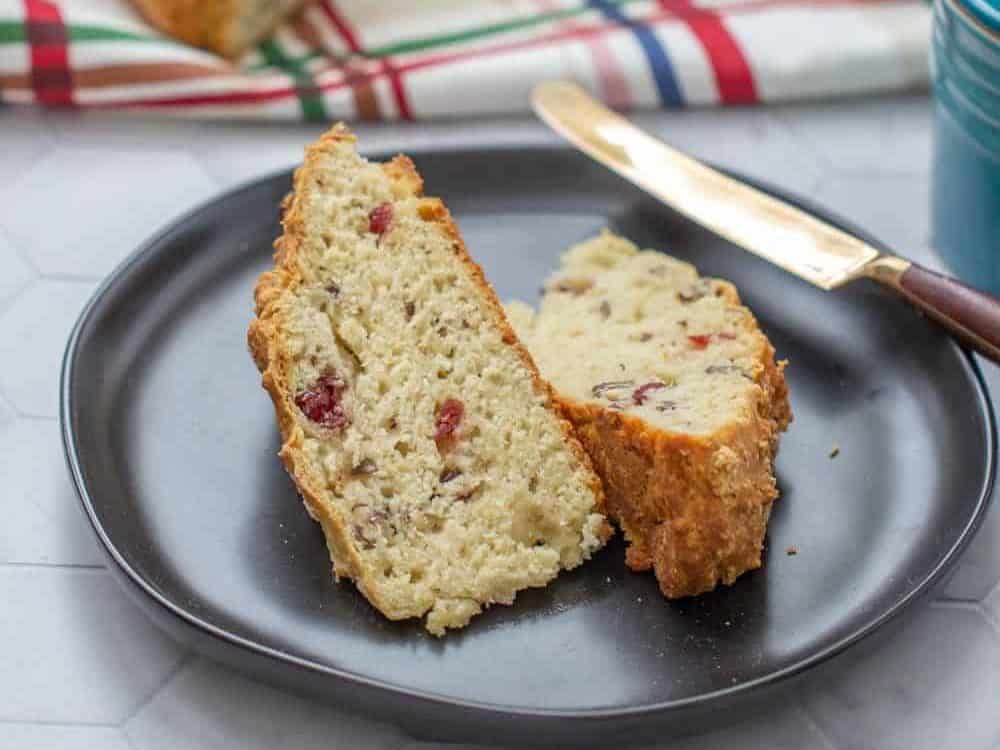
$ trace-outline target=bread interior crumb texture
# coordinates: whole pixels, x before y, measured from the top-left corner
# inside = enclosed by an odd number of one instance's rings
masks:
[[[577,566],[604,542],[607,532],[594,475],[584,455],[568,444],[567,426],[516,344],[491,291],[486,295],[479,267],[458,256],[460,243],[441,201],[420,196],[419,176],[398,161],[383,165],[367,162],[355,152],[352,137],[325,141],[299,173],[293,207],[301,224],[292,281],[286,281],[275,309],[283,328],[281,359],[288,362],[285,391],[300,395],[331,376],[343,385],[340,404],[346,424],[335,429],[318,424],[293,407],[296,422],[287,429],[285,452],[293,442],[305,462],[297,470],[317,492],[307,506],[324,527],[336,574],[350,576],[379,609],[393,619],[425,615],[430,632],[461,626],[490,602],[510,603],[520,588],[545,585],[562,569]],[[462,411],[453,434],[439,436],[443,405],[459,401]],[[372,211],[388,205],[392,217],[383,233],[372,231]]]
[[[513,325],[528,346],[543,375],[566,397],[641,418],[649,425],[675,434],[706,435],[749,418],[758,392],[767,341],[758,331],[750,310],[740,305],[736,289],[726,281],[699,276],[694,266],[653,250],[640,250],[628,240],[607,232],[571,248],[563,257],[560,270],[549,279],[539,315],[522,302],[511,302],[506,309]]]

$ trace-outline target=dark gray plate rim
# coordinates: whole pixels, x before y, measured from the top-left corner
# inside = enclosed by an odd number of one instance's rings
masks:
[[[102,281],[80,313],[69,338],[62,362],[60,388],[60,411],[61,433],[66,460],[76,491],[90,523],[105,550],[118,569],[150,599],[176,618],[211,636],[251,652],[346,682],[389,692],[409,699],[516,717],[542,717],[595,720],[634,717],[669,712],[744,695],[784,681],[826,661],[858,643],[894,619],[929,592],[958,559],[980,525],[989,504],[996,472],[997,427],[994,410],[980,369],[974,357],[951,338],[948,342],[974,381],[979,410],[986,415],[989,428],[986,449],[988,463],[975,508],[952,547],[940,559],[935,567],[897,602],[872,616],[868,621],[838,641],[790,665],[772,673],[733,686],[695,696],[627,708],[566,710],[520,707],[451,698],[433,692],[411,689],[311,661],[236,635],[189,612],[159,592],[124,557],[101,524],[84,479],[70,414],[73,396],[71,385],[82,334],[96,306],[136,262],[157,251],[157,245],[175,229],[210,207],[254,189],[258,183],[287,174],[289,169],[279,169],[244,182],[193,208],[161,229],[128,256]],[[860,228],[808,200],[764,182],[727,169],[728,174],[780,198],[791,200],[806,210],[854,234],[880,250],[886,247]],[[459,147],[420,148],[407,151],[417,159],[432,153],[492,150],[500,158],[514,150],[554,150],[551,144],[492,144],[480,147],[464,143]],[[365,154],[372,159],[390,158],[394,153],[380,151]]]

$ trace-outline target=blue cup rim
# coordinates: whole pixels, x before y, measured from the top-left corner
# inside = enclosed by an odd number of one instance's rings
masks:
[[[985,36],[995,41],[1000,40],[1000,4],[995,0],[942,0],[947,4],[971,26]]]

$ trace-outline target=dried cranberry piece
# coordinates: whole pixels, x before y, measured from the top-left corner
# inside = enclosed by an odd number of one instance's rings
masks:
[[[369,215],[369,230],[373,233],[381,236],[387,231],[391,223],[393,216],[393,207],[391,203],[383,203],[371,211]]]
[[[445,400],[439,409],[436,418],[434,440],[439,441],[444,440],[452,435],[458,427],[464,414],[464,406],[462,402],[454,398],[450,398]]]
[[[704,349],[708,347],[711,341],[711,334],[695,334],[687,337],[693,348],[698,349]]]
[[[735,340],[737,337],[735,333],[729,332],[720,332],[716,334],[718,338],[728,340]]]
[[[632,396],[633,400],[636,405],[641,405],[649,398],[648,393],[650,391],[667,387],[664,383],[654,381],[642,385],[636,389]]]
[[[334,371],[323,375],[310,387],[298,393],[295,398],[295,402],[298,407],[308,419],[324,427],[335,429],[344,428],[348,423],[348,418],[341,402],[343,394],[347,387],[346,383]]]

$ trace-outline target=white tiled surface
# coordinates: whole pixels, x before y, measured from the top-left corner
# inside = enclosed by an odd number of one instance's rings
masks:
[[[100,147],[69,147],[57,145],[27,169],[0,194],[0,200],[8,214],[3,224],[11,240],[42,274],[83,278],[102,277],[111,271],[124,254],[134,248],[154,231],[164,216],[174,215],[212,195],[217,187],[194,158],[182,152],[163,149],[116,146],[113,159]],[[70,208],[63,221],[40,223],[39,219],[57,206]],[[97,216],[106,217],[104,221],[85,220]]]
[[[129,718],[156,693],[185,656],[180,648],[158,632],[146,617],[120,593],[111,577],[100,567],[25,566],[8,564],[0,568],[0,645],[0,721],[117,725]]]
[[[376,724],[247,680],[219,666],[198,659],[176,677],[124,725],[125,734],[136,746],[150,750],[174,750],[178,748],[216,748],[223,750],[234,748],[260,748],[270,750],[323,750],[358,747],[385,750],[397,748],[406,740],[400,731],[388,725]]]
[[[66,500],[74,496],[63,455],[57,420],[22,418],[5,423],[0,415],[0,474],[10,486],[16,488],[17,497],[6,504],[4,526],[0,536],[0,564],[96,566],[103,562],[96,540],[88,525],[81,507]]]
[[[837,748],[877,747],[881,750],[911,750],[915,748],[994,748],[1000,737],[997,677],[1000,672],[1000,636],[980,609],[966,605],[936,603],[906,625],[899,638],[884,647],[875,658],[864,661],[847,674],[828,681],[808,693],[804,699],[806,709]]]
[[[13,244],[0,234],[0,256],[4,259],[6,267],[5,272],[0,279],[0,309],[30,282],[35,275],[32,267],[19,253],[15,252]]]
[[[175,216],[223,188],[294,162],[317,127],[176,123],[0,110],[0,278],[0,468],[5,516],[0,528],[0,750],[87,748],[118,750],[377,748],[428,750],[447,747],[410,741],[397,729],[348,715],[249,680],[181,650],[152,627],[121,593],[104,569],[63,467],[56,418],[59,362],[69,328],[97,280],[139,241]],[[1000,750],[1000,512],[992,512],[939,601],[914,614],[892,643],[840,675],[808,684],[795,698],[740,726],[670,744],[682,750],[941,748]],[[926,99],[913,97],[782,108],[643,115],[640,122],[699,155],[813,196],[920,261],[937,263],[927,248],[928,121]],[[366,145],[402,149],[437,144],[454,146],[497,139],[539,141],[549,137],[531,122],[507,121],[361,129]],[[1000,369],[985,365],[994,393],[1000,392]]]
[[[876,229],[879,238],[890,242],[895,249],[912,257],[926,254],[929,246],[929,214],[924,208],[929,202],[928,181],[922,177],[878,174],[866,175],[861,180],[853,175],[830,174],[820,181],[813,194],[815,200],[862,227]]]
[[[856,117],[856,103],[842,102],[830,104],[809,104],[783,109],[776,113],[776,119],[784,125],[803,149],[815,157],[825,173],[831,174],[896,176],[927,175],[930,165],[926,155],[930,147],[930,130],[926,127],[914,127],[915,122],[924,120],[927,113],[927,103],[922,97],[888,98],[866,103],[863,117]]]
[[[20,414],[28,416],[56,417],[58,412],[57,390],[61,360],[67,337],[79,312],[95,286],[93,281],[51,279],[42,277],[27,285],[21,293],[11,299],[0,315],[0,361],[6,366],[0,367],[0,390]],[[46,217],[39,211],[35,218],[45,227]],[[0,222],[6,222],[9,213],[4,210]]]
[[[110,727],[71,725],[8,723],[2,727],[3,741],[9,747],[21,750],[65,750],[69,748],[91,748],[105,750],[133,750],[120,729]]]

